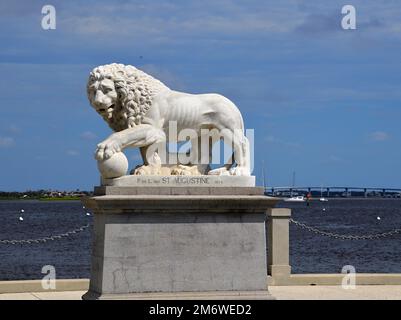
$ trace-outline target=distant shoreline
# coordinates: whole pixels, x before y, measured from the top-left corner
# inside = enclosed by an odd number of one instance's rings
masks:
[[[0,197],[0,201],[28,201],[32,200],[39,201],[75,201],[80,200],[83,198],[81,197],[52,197],[34,198],[24,198],[6,197]]]
[[[0,201],[78,201],[82,199],[84,197],[76,197],[70,196],[72,197],[59,197],[25,198],[2,197],[0,197]],[[330,201],[334,201],[355,200],[391,200],[396,201],[396,200],[400,201],[401,199],[401,198],[391,198],[371,197],[367,198],[363,197],[334,197],[332,198],[326,198]],[[308,201],[302,202],[287,202],[283,200],[285,199],[289,199],[287,198],[276,197],[282,199],[281,202],[292,203],[302,203],[306,204],[307,202]],[[313,198],[308,202],[313,203],[319,202],[319,198]],[[328,203],[326,202],[321,202],[322,203]]]

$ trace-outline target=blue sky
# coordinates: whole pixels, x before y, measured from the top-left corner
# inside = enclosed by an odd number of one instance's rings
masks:
[[[258,1],[207,0],[203,1],[43,1],[1,0],[0,5],[0,82],[1,109],[0,124],[0,190],[20,190],[44,188],[75,189],[90,189],[100,181],[93,152],[97,144],[111,133],[104,122],[90,107],[86,97],[85,87],[89,71],[97,65],[115,62],[135,65],[165,82],[171,88],[194,93],[219,92],[234,101],[243,113],[246,127],[255,129],[255,173],[261,185],[262,162],[265,164],[268,186],[289,185],[296,170],[296,185],[332,185],[401,187],[401,89],[401,3],[397,1],[316,1],[312,0]],[[41,9],[44,4],[53,4],[57,11],[57,29],[44,31],[41,27]],[[356,7],[357,30],[341,29],[341,8],[346,3]],[[138,163],[138,153],[128,152],[132,166]]]

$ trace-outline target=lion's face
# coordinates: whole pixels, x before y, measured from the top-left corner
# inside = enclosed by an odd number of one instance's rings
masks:
[[[87,95],[91,105],[102,117],[107,123],[111,129],[117,132],[127,129],[140,124],[144,116],[152,104],[153,97],[162,91],[170,89],[165,85],[151,76],[139,70],[132,66],[112,63],[94,68],[90,74],[87,85]]]
[[[107,118],[111,118],[114,109],[117,102],[118,95],[115,88],[114,81],[108,78],[104,78],[96,81],[91,84],[88,91],[88,97],[91,104],[101,116]]]

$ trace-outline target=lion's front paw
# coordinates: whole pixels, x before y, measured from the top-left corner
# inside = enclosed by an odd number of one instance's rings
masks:
[[[177,166],[171,169],[171,175],[191,175],[193,174],[192,169],[190,166],[180,165]]]
[[[120,152],[122,148],[122,147],[118,139],[108,139],[97,145],[97,148],[95,152],[95,158],[98,160],[105,160],[110,158],[116,153]]]
[[[202,175],[202,173],[197,165],[178,165],[176,166],[171,168],[171,175],[178,175],[197,176]]]

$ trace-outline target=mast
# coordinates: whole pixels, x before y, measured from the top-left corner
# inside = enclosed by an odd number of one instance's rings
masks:
[[[295,186],[295,181],[296,173],[297,172],[293,171],[292,180],[292,187],[290,197],[294,196],[293,195],[293,189]]]
[[[263,187],[265,192],[266,187],[266,183],[265,170],[264,166],[265,164],[264,159],[262,162],[262,171]]]

